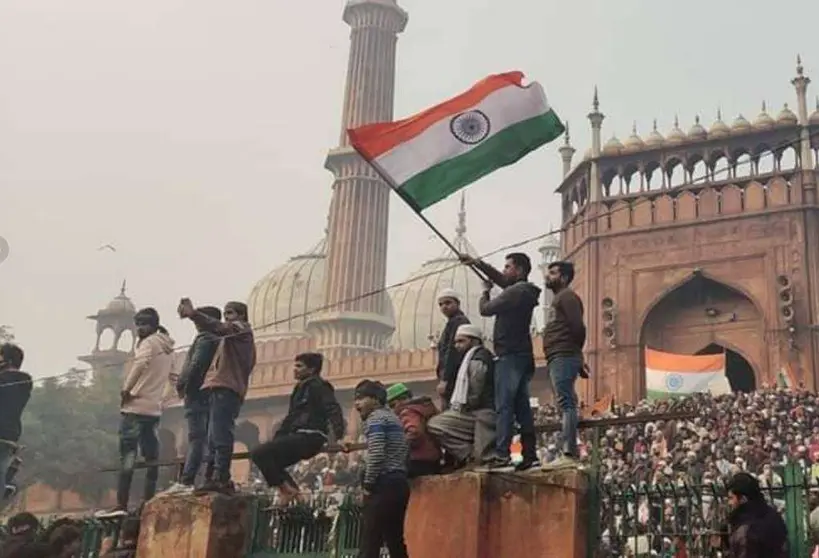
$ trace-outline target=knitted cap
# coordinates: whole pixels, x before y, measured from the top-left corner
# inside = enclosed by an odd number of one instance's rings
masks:
[[[471,324],[464,324],[459,326],[456,332],[456,336],[464,336],[478,339],[482,339],[483,335],[482,330],[478,326]]]
[[[438,293],[437,301],[441,302],[439,301],[446,299],[451,299],[460,302],[460,296],[458,292],[451,288],[446,288],[442,290]]]
[[[408,387],[403,383],[399,383],[391,385],[387,389],[387,402],[391,402],[396,399],[409,393],[410,391]]]

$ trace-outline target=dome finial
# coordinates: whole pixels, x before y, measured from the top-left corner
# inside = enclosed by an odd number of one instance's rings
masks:
[[[762,113],[766,113],[767,111],[767,107],[765,99],[764,101],[763,99],[761,107],[761,111]]]
[[[679,119],[677,114],[675,114],[674,123],[674,127],[675,129],[679,128]]]
[[[122,283],[121,288],[120,296],[127,296],[126,293],[126,289],[127,279],[123,279]]]
[[[466,193],[462,192],[460,203],[460,206],[458,214],[458,225],[456,228],[456,233],[458,237],[463,237],[466,232],[466,215],[465,198],[465,194]]]
[[[635,136],[637,136],[637,126],[636,121],[637,120],[633,121],[632,131],[632,135]]]
[[[722,116],[721,107],[718,107],[717,110],[717,119],[718,121],[722,121]]]
[[[653,121],[653,130],[654,132],[658,132],[658,120],[655,118]]]

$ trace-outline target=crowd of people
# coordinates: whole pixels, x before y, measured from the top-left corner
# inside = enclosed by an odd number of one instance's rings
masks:
[[[251,450],[251,460],[258,477],[254,485],[276,490],[280,505],[301,497],[304,491],[342,491],[359,483],[364,496],[361,558],[376,558],[385,544],[393,558],[408,558],[403,531],[411,478],[471,468],[491,472],[583,467],[590,456],[588,432],[577,431],[581,411],[575,387],[576,380],[590,376],[582,352],[586,337],[582,301],[570,288],[575,272],[570,262],[553,262],[548,268],[546,287],[553,292],[543,335],[544,350],[556,404],[532,409],[529,386],[535,371],[530,324],[541,290],[527,279],[533,267],[525,253],[508,254],[502,271],[465,255],[460,260],[487,278],[479,304],[480,315],[494,318],[492,351],[484,345],[482,333],[460,310],[460,295],[448,288],[437,297],[446,326],[438,342],[437,398],[416,395],[404,384],[388,386],[366,379],[355,387],[354,406],[362,418],[366,460],[349,453],[352,445],[333,386],[321,376],[324,360],[320,353],[301,353],[294,358],[294,385],[287,414],[270,440]],[[819,470],[819,403],[813,394],[762,389],[756,393],[714,397],[696,394],[689,401],[698,411],[690,421],[655,421],[606,430],[600,440],[600,472],[604,485],[687,486],[728,479],[732,513],[706,518],[689,507],[682,513],[668,500],[652,501],[648,494],[632,501],[608,498],[603,514],[610,547],[625,556],[641,549],[613,542],[633,533],[646,549],[664,551],[668,535],[685,528],[704,529],[704,522],[726,519],[731,523],[732,548],[750,544],[768,548],[771,558],[778,558],[783,544],[778,520],[767,543],[753,538],[769,516],[746,515],[774,508],[756,507],[761,486],[772,487],[782,483],[780,467],[793,459],[812,475]],[[133,361],[125,375],[121,392],[120,469],[117,506],[100,517],[126,517],[137,455],[152,463],[160,456],[157,430],[170,379],[183,402],[188,426],[188,450],[181,478],[165,494],[217,493],[231,496],[237,489],[231,478],[234,431],[256,360],[255,343],[245,304],[231,301],[222,308],[196,306],[184,297],[178,307],[179,317],[191,320],[198,331],[179,376],[174,376],[172,366],[173,342],[154,308],[141,309],[134,318],[138,338]],[[0,381],[27,391],[18,403],[0,407],[10,428],[0,433],[0,441],[15,446],[20,435],[20,416],[31,390],[31,378],[19,379],[22,351],[9,343],[0,349]],[[609,412],[626,416],[665,411],[668,403],[644,403],[614,406]],[[143,501],[153,499],[157,490],[158,467],[148,466]],[[559,432],[538,435],[538,421],[559,423]],[[331,457],[321,453],[333,439],[345,452]],[[7,472],[6,456],[0,443],[0,468]],[[520,455],[512,454],[516,429]],[[0,397],[19,391],[3,388]],[[678,526],[668,532],[668,519]]]
[[[83,521],[67,518],[61,518],[44,525],[32,514],[24,512],[12,516],[7,522],[0,541],[0,558],[78,558],[81,554],[85,532],[85,525]],[[97,555],[103,558],[135,558],[140,522],[135,518],[129,518],[119,524],[100,541],[100,551]]]

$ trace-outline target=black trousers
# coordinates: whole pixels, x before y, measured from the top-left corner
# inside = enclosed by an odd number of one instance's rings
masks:
[[[359,558],[379,558],[382,546],[386,545],[390,558],[409,558],[404,537],[404,522],[409,500],[410,490],[409,485],[406,479],[396,479],[380,483],[364,503],[360,550]]]
[[[309,459],[320,453],[326,442],[326,438],[318,433],[305,433],[297,432],[277,435],[270,441],[263,444],[251,452],[251,459],[260,471],[269,487],[279,487],[285,483],[298,488],[298,485],[285,469],[303,460]]]

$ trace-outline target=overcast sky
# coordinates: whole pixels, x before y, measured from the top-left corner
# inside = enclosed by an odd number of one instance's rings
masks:
[[[326,151],[337,143],[350,31],[341,20],[343,1],[247,0],[0,0],[0,233],[12,247],[10,257],[0,265],[0,324],[11,325],[28,354],[27,368],[37,376],[63,373],[94,346],[93,323],[85,319],[115,296],[125,276],[135,304],[156,306],[179,344],[188,343],[193,329],[173,314],[180,295],[204,304],[244,298],[261,275],[318,241],[326,222],[332,176],[322,168]],[[819,81],[818,2],[805,0],[758,1],[585,0],[577,3],[528,0],[400,0],[411,19],[399,42],[396,116],[407,115],[456,94],[490,73],[518,69],[544,84],[553,107],[570,122],[578,156],[589,146],[588,114],[594,84],[599,85],[605,140],[615,131],[621,139],[629,135],[633,120],[645,136],[656,116],[666,132],[677,112],[686,130],[698,113],[709,124],[720,105],[727,121],[739,113],[755,118],[763,98],[775,114],[785,101],[794,104],[795,56],[801,52],[807,72]],[[471,187],[468,192],[469,236],[481,253],[542,232],[559,220],[559,201],[552,193],[561,178],[557,142]],[[389,282],[397,282],[442,249],[412,214],[394,198],[391,210]],[[451,199],[430,210],[429,217],[448,233],[456,226],[457,200]],[[109,242],[118,252],[96,250]],[[537,243],[525,247],[536,258]]]

